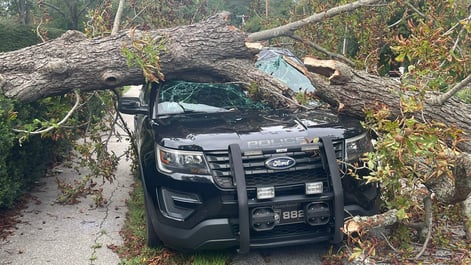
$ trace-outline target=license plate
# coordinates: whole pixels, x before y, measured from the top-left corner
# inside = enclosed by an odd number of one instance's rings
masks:
[[[275,223],[278,224],[283,224],[300,223],[305,221],[304,216],[304,211],[299,204],[291,204],[287,205],[278,205],[274,207],[275,217]]]

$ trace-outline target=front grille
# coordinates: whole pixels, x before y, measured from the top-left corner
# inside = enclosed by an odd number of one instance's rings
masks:
[[[277,186],[292,185],[325,179],[327,175],[320,150],[308,151],[303,151],[300,147],[290,149],[283,152],[278,152],[275,150],[263,150],[263,153],[258,155],[242,155],[246,184],[248,189],[265,185],[272,185]],[[218,186],[222,188],[234,188],[234,180],[231,172],[228,151],[211,151],[205,153],[208,162],[210,167],[213,178]],[[272,157],[288,156],[296,160],[296,165],[288,169],[278,170],[269,169],[265,165],[265,161]],[[334,142],[334,149],[337,159],[342,160],[343,156],[343,141]]]

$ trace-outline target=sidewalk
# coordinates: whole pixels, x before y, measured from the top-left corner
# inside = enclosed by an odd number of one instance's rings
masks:
[[[122,245],[122,239],[119,233],[124,222],[127,209],[126,202],[132,189],[133,177],[130,171],[130,162],[121,157],[116,173],[116,180],[111,184],[106,182],[103,186],[103,195],[107,202],[106,207],[96,208],[91,197],[80,198],[80,203],[73,205],[62,205],[54,203],[59,193],[57,187],[56,178],[70,182],[75,178],[82,178],[74,169],[62,165],[53,169],[56,174],[42,178],[41,182],[31,194],[33,199],[21,213],[20,221],[13,235],[0,242],[0,265],[18,264],[27,265],[61,265],[65,264],[76,265],[90,264],[97,265],[119,264],[119,257],[107,246]],[[110,142],[109,149],[115,152],[118,157],[129,147],[129,141],[117,142],[117,138],[113,136]],[[132,126],[132,116],[125,115],[128,126]],[[97,180],[100,185],[101,180]]]

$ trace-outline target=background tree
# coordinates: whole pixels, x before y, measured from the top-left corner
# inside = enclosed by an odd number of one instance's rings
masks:
[[[83,25],[80,23],[84,20],[88,10],[100,5],[102,1],[96,0],[70,0],[66,1],[56,0],[39,0],[38,3],[38,7],[43,9],[48,15],[55,18],[51,20],[52,25],[60,28],[64,27],[68,29],[75,29],[73,30],[83,29]]]
[[[21,24],[26,24],[24,25],[30,24],[31,20],[30,16],[32,5],[30,1],[26,0],[16,0],[18,1],[14,1],[14,2],[16,5],[18,12],[19,16],[19,20]]]
[[[0,14],[4,17],[15,17],[19,24],[27,25],[32,22],[32,13],[34,9],[34,5],[28,0],[2,0],[0,3]]]

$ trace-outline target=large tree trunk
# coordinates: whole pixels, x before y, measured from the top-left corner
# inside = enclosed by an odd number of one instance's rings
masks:
[[[82,33],[71,30],[58,39],[19,50],[0,54],[0,88],[6,96],[25,101],[32,101],[49,96],[65,94],[75,89],[86,91],[107,89],[127,85],[141,84],[145,81],[141,68],[129,67],[122,52],[123,45],[130,46],[132,42],[131,35],[138,39],[144,34],[150,34],[155,40],[164,40],[166,49],[160,56],[161,69],[167,79],[184,78],[188,80],[203,80],[234,81],[257,84],[265,89],[262,93],[285,95],[289,97],[266,97],[277,101],[276,105],[294,103],[288,99],[294,95],[286,86],[267,75],[257,70],[253,65],[254,52],[245,46],[246,34],[231,26],[226,23],[226,14],[222,13],[203,22],[191,25],[145,32],[136,31],[132,34],[127,31],[108,37],[93,39],[86,39]]]
[[[123,45],[131,46],[131,32],[124,31],[114,36],[89,40],[81,32],[69,31],[59,39],[18,50],[0,54],[0,88],[4,95],[25,101],[32,101],[49,96],[65,94],[75,89],[86,91],[107,89],[127,85],[140,84],[144,82],[144,77],[140,68],[128,66],[122,52]],[[226,23],[226,14],[220,14],[201,23],[173,28],[145,32],[134,32],[135,39],[146,32],[156,39],[165,38],[166,50],[161,56],[161,67],[166,79],[184,78],[190,80],[202,80],[237,81],[257,84],[264,89],[263,92],[278,95],[276,101],[285,106],[293,104],[294,94],[284,85],[256,69],[253,65],[255,51],[246,47],[245,42],[247,35]],[[330,80],[315,75],[312,80],[317,89],[317,93],[321,98],[335,106],[341,105],[343,112],[359,117],[364,117],[363,107],[372,106],[377,102],[388,105],[393,111],[399,112],[399,84],[393,79],[380,77],[359,71],[355,71],[339,62],[329,61],[325,67],[310,67],[311,71],[330,77]],[[469,137],[471,130],[471,106],[453,98],[440,107],[430,104],[425,105],[424,117],[429,120],[435,120],[459,126]],[[471,152],[471,141],[464,141],[461,146],[463,151]],[[337,69],[337,75],[332,75]]]

